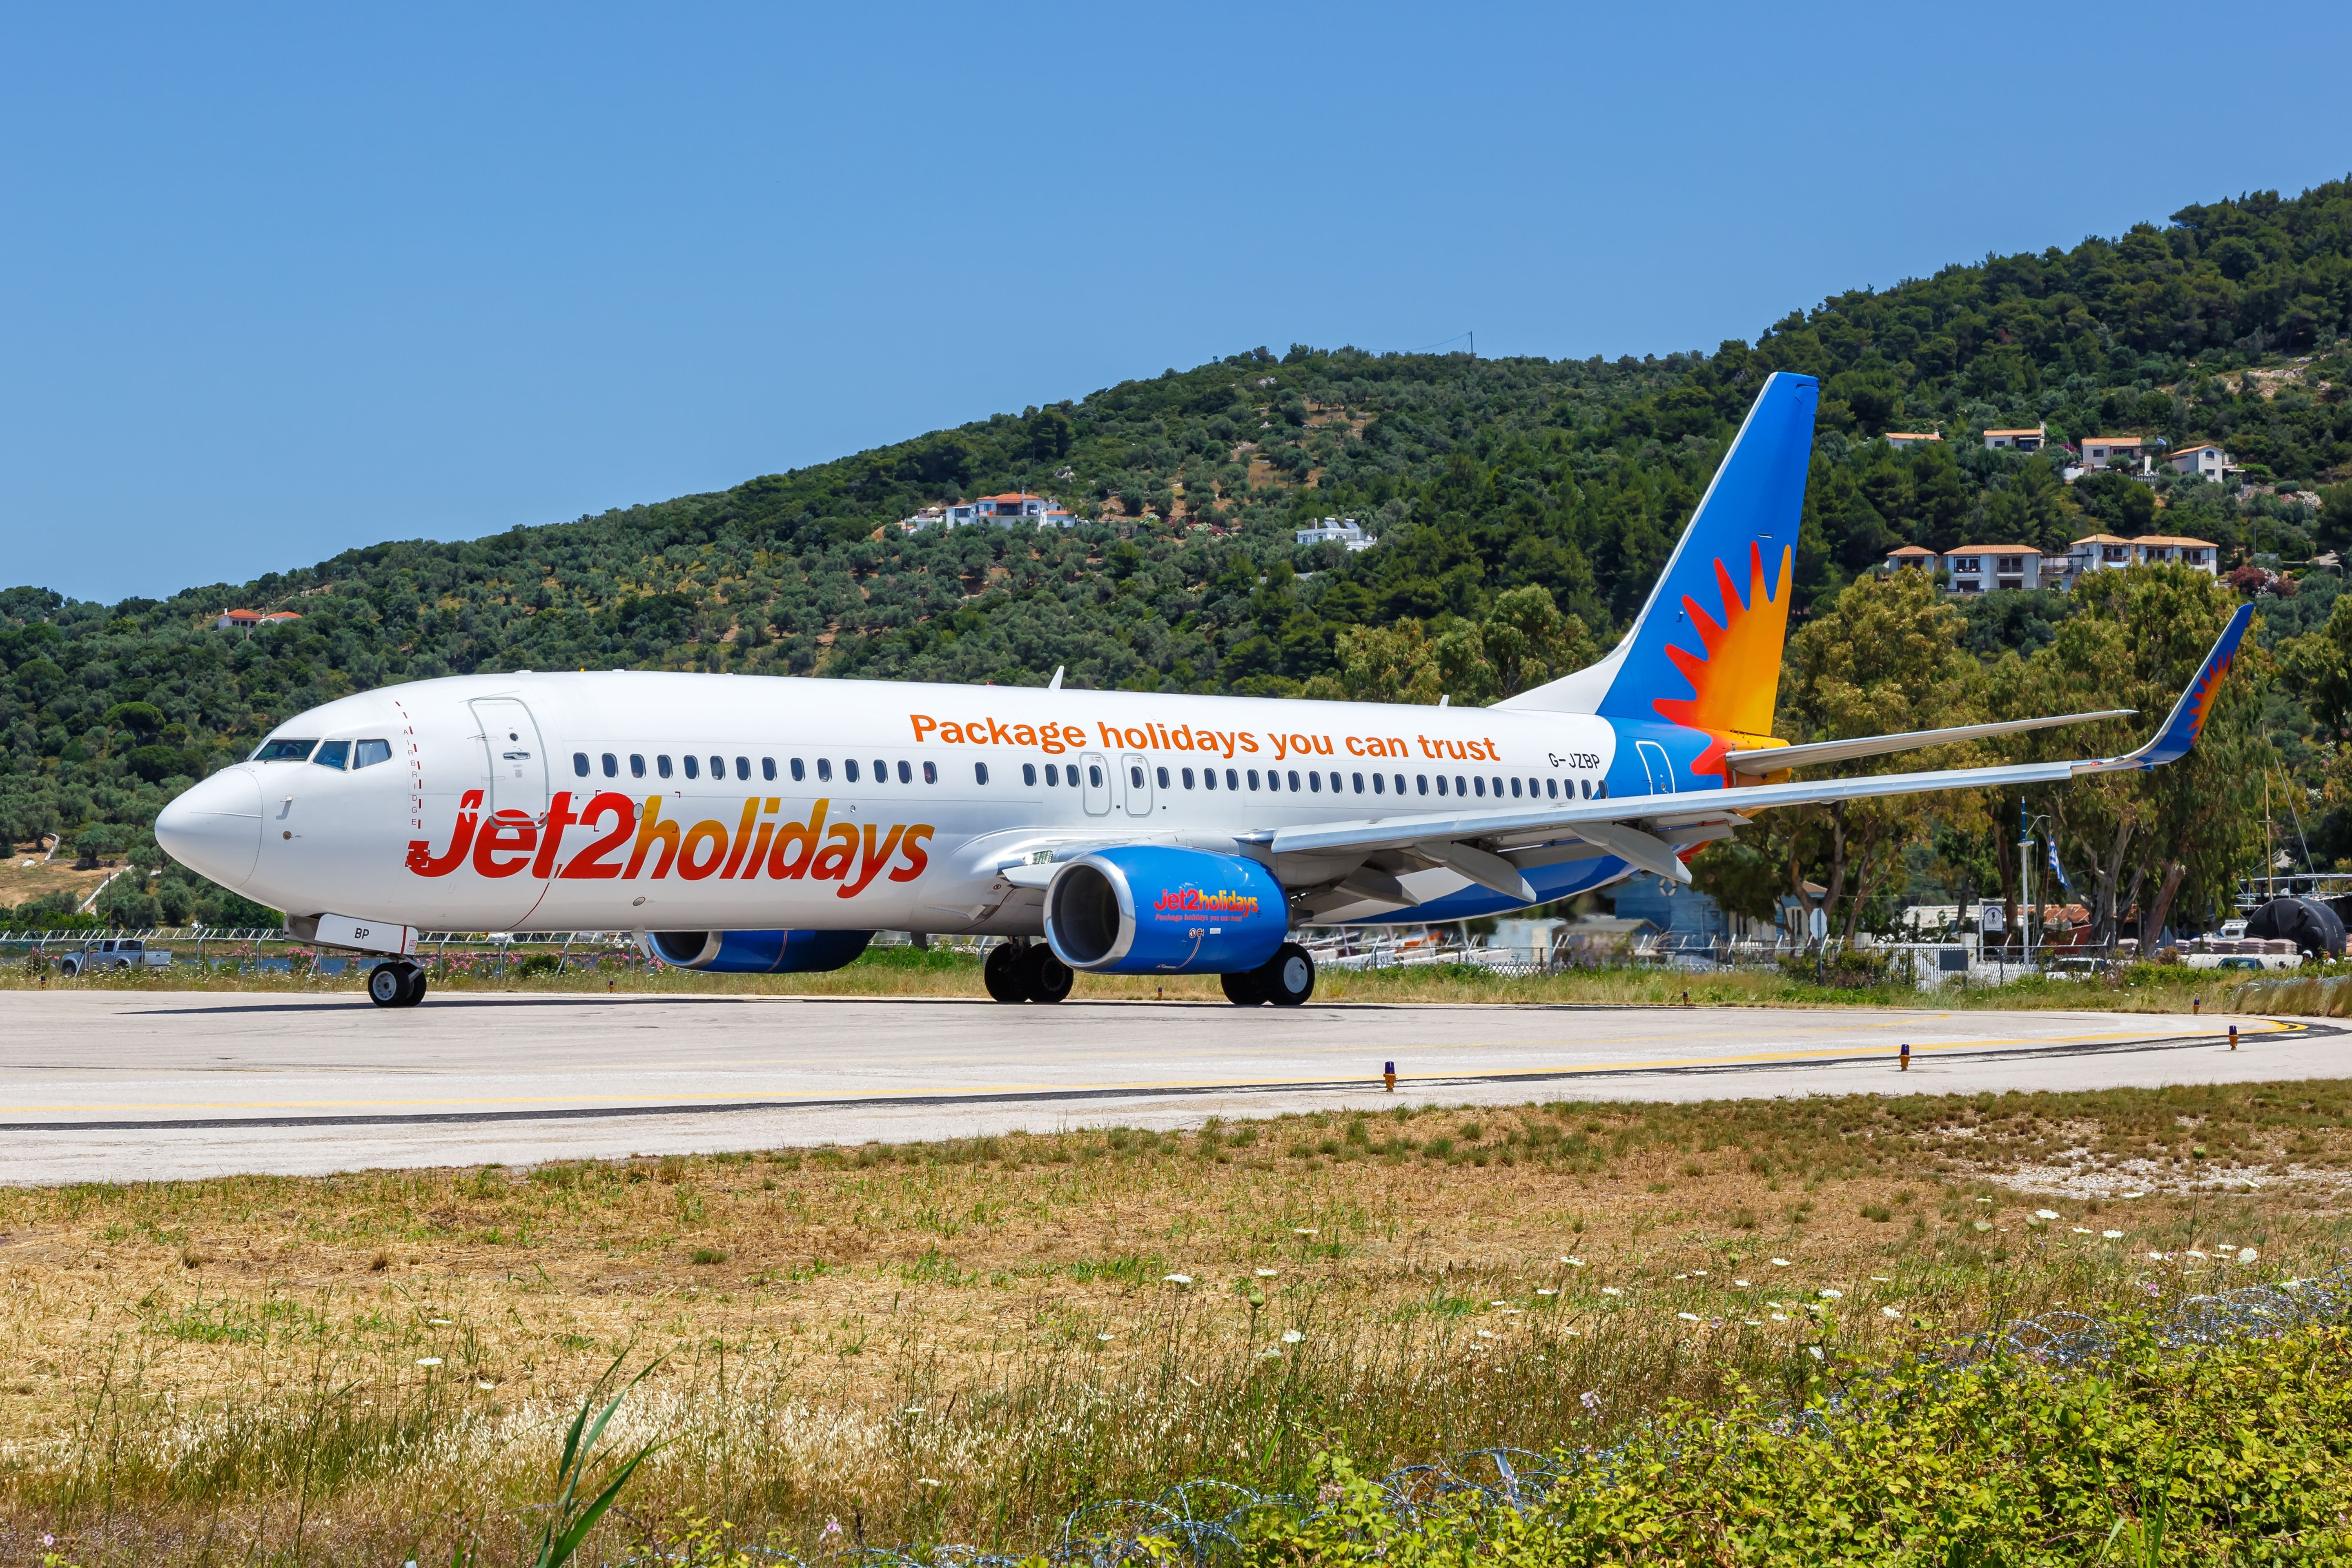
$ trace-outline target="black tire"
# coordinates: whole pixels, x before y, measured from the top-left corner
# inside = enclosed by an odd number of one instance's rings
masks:
[[[1028,1000],[1042,1004],[1055,1004],[1066,999],[1074,985],[1075,974],[1045,943],[1035,943],[1027,949],[1024,967]]]
[[[1267,999],[1261,971],[1254,970],[1226,973],[1220,975],[1221,985],[1229,1001],[1237,1005],[1253,1006],[1263,1005]]]
[[[998,944],[990,951],[983,966],[983,983],[989,995],[999,1004],[1018,1004],[1027,1000],[1027,985],[1022,964],[1024,949],[1009,942]]]
[[[383,962],[375,966],[370,973],[367,984],[367,994],[372,1003],[377,1006],[389,1008],[406,1005],[410,988],[405,972],[407,966]]]
[[[404,999],[397,1005],[405,1007],[417,1006],[425,997],[428,987],[426,973],[420,966],[404,966],[407,973],[407,984]]]
[[[1285,943],[1259,972],[1267,1001],[1277,1006],[1300,1006],[1313,995],[1316,975],[1314,962],[1307,951],[1297,943]]]

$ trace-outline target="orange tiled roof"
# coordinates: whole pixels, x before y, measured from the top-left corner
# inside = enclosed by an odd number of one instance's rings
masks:
[[[2119,536],[2098,533],[2075,540],[2074,543],[2077,545],[2087,544],[2130,544],[2134,541]]]
[[[1963,544],[1946,553],[1961,553],[1995,555],[2009,554],[2027,554],[2039,555],[2042,552],[2036,547],[2015,543]]]
[[[2170,547],[2190,547],[2210,549],[2219,548],[2211,542],[2186,537],[2152,534],[2135,538],[2130,542],[2136,545],[2158,548]]]

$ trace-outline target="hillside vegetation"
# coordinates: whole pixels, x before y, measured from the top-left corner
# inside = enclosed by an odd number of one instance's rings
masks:
[[[1840,294],[1716,351],[1605,363],[1265,348],[705,494],[463,542],[388,542],[256,581],[103,606],[27,587],[0,595],[0,834],[19,844],[61,831],[92,858],[136,851],[156,865],[144,828],[169,794],[244,752],[281,717],[335,696],[395,680],[511,668],[659,668],[1039,683],[1057,666],[1088,687],[1487,700],[1549,676],[1603,646],[1639,605],[1764,375],[1786,368],[1826,380],[1799,567],[1801,600],[1818,607],[1899,542],[2058,543],[2095,528],[2137,534],[2157,525],[2292,563],[2351,538],[2352,437],[2344,332],[2352,311],[2352,184],[2335,181],[2290,200],[2264,192],[2062,250],[1990,258],[1886,289]],[[2222,441],[2276,488],[2059,480],[2047,458],[1984,451],[1974,431],[2048,423],[2054,437],[2126,430]],[[1024,487],[1053,493],[1092,521],[1067,533],[901,533],[895,522],[928,503]],[[1996,595],[1970,606],[1960,641],[1980,658],[2047,642],[2069,608],[2046,595]],[[131,913],[231,912],[217,892],[172,877],[110,889]],[[1293,545],[1290,530],[1324,516],[1356,516],[1381,542],[1364,553]],[[297,609],[302,620],[253,635],[213,631],[210,617],[231,606]],[[2273,600],[2272,638],[2318,624],[2333,595]],[[1888,429],[1940,429],[1948,439],[1899,453],[1875,437]],[[2290,734],[2311,727],[2293,704],[2277,718]]]

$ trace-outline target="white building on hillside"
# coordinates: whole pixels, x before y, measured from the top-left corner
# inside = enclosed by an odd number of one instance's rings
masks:
[[[1990,429],[1982,432],[1986,448],[2030,452],[2040,450],[2046,443],[2046,426],[2039,426],[2032,428],[2004,429]]]
[[[1319,525],[1295,531],[1296,544],[1306,545],[1325,542],[1340,542],[1350,552],[1361,552],[1378,542],[1364,534],[1357,520],[1325,517]]]
[[[2178,473],[2189,474],[2218,482],[2225,480],[2229,475],[2241,471],[2234,458],[2217,443],[2202,443],[2168,453],[2165,459]]]

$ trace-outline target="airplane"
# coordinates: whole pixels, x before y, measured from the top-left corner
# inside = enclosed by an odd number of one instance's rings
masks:
[[[1784,372],[1768,378],[1637,619],[1594,665],[1485,709],[1104,691],[1004,687],[634,671],[483,673],[404,683],[331,701],[278,724],[249,756],[170,801],[154,826],[164,851],[225,887],[283,910],[294,938],[375,958],[367,993],[379,1006],[415,1006],[427,989],[416,946],[420,930],[625,929],[661,964],[717,973],[814,972],[847,964],[879,930],[993,937],[982,982],[998,1002],[1058,1003],[1078,973],[1216,973],[1235,1005],[1299,1005],[1313,994],[1316,970],[1294,927],[1445,921],[1555,900],[1644,871],[1686,885],[1690,856],[1768,809],[1929,791],[2045,784],[2175,762],[2196,742],[2252,614],[2239,607],[2161,729],[2126,756],[1797,781],[1798,768],[2123,715],[2115,710],[1801,745],[1770,734],[1820,383]]]

